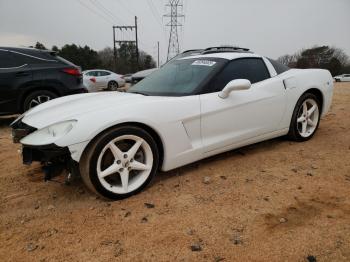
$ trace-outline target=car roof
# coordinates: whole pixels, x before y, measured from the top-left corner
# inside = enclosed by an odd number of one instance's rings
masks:
[[[29,53],[36,52],[46,52],[50,53],[53,52],[54,54],[54,51],[50,50],[45,50],[33,48],[27,47],[4,47],[0,46],[0,50],[7,51],[21,52],[26,53],[31,52]]]
[[[113,73],[115,73],[109,70],[103,69],[90,69],[88,70],[82,71],[86,73],[86,72],[99,71],[104,71]]]
[[[215,53],[207,54],[197,55],[181,58],[179,60],[185,59],[204,58],[220,58],[224,59],[231,60],[239,58],[262,58],[262,56],[257,54],[244,52],[223,52],[219,53]]]

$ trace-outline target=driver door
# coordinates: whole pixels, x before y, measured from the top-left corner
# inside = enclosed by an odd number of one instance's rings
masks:
[[[232,60],[212,82],[209,86],[213,93],[204,94],[200,96],[201,106],[201,128],[204,150],[205,155],[210,155],[228,150],[237,146],[252,138],[273,132],[278,130],[285,110],[286,98],[286,92],[282,80],[278,77],[271,78],[265,63],[261,58],[242,58],[240,59]],[[249,90],[232,91],[226,99],[219,98],[219,92],[225,87],[227,83],[235,79],[247,79],[251,81],[252,85]]]

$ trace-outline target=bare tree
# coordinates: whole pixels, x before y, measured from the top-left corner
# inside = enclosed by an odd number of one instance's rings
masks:
[[[335,47],[323,46],[314,46],[308,49],[303,49],[299,51],[292,55],[285,55],[278,58],[278,61],[290,67],[301,68],[322,68],[327,69],[334,75],[338,74],[343,71],[347,66],[349,62],[349,58],[343,50]]]

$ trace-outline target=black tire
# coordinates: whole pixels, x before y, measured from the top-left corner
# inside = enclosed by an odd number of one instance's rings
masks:
[[[304,93],[299,99],[295,107],[291,121],[288,135],[289,139],[299,142],[303,142],[308,140],[312,138],[317,131],[320,122],[321,110],[321,104],[318,98],[314,94],[310,93]],[[311,135],[307,137],[305,137],[301,136],[298,130],[298,125],[297,118],[298,120],[298,115],[303,104],[307,99],[311,99],[315,101],[318,107],[319,112],[317,124],[315,129]]]
[[[119,87],[118,83],[115,81],[110,81],[108,84],[108,90],[111,91],[117,91],[117,90]]]
[[[334,81],[339,82],[340,82],[340,79],[337,79]]]
[[[113,128],[103,133],[92,141],[84,153],[80,161],[80,171],[82,179],[86,186],[93,192],[106,198],[114,200],[119,200],[127,198],[140,192],[151,182],[157,173],[159,162],[159,151],[156,143],[152,136],[149,133],[138,127],[132,126],[123,126],[119,127]],[[119,194],[106,189],[102,184],[97,175],[97,166],[100,153],[107,144],[114,139],[124,135],[129,135],[138,136],[148,143],[151,149],[153,156],[153,162],[150,174],[146,181],[138,188],[131,192]]]
[[[44,90],[37,90],[39,91],[35,91],[26,96],[23,103],[23,111],[26,111],[40,104],[50,100],[54,99],[58,97],[57,94],[54,93],[50,91]],[[45,100],[42,100],[42,102],[40,102],[41,100],[40,97],[45,98]],[[33,102],[35,100],[39,102],[37,103],[35,103]],[[49,99],[46,100],[46,97],[47,98]]]

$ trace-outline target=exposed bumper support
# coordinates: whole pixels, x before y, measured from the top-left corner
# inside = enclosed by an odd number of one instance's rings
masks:
[[[55,177],[61,174],[64,170],[68,171],[68,178],[79,176],[79,164],[71,158],[69,149],[67,147],[63,148],[55,145],[48,145],[46,146],[23,146],[22,152],[23,160],[23,164],[29,165],[33,162],[40,162],[43,166],[43,170],[45,174],[45,181],[50,180]]]

